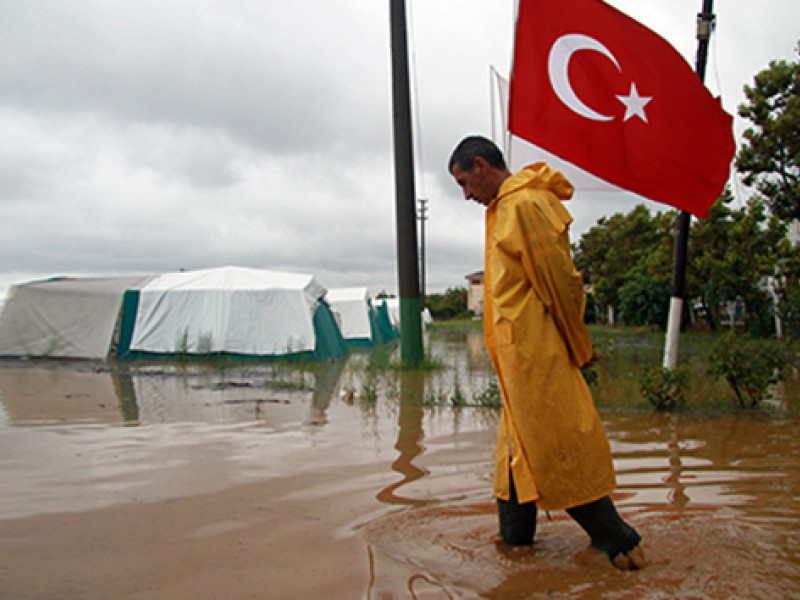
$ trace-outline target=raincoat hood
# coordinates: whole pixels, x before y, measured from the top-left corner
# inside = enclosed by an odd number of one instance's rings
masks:
[[[547,191],[553,194],[562,202],[571,199],[575,191],[574,187],[563,174],[544,163],[540,162],[529,165],[504,181],[499,190],[497,195],[490,204],[490,208],[504,198],[523,190],[534,190]],[[570,214],[561,204],[554,204],[545,207],[545,215],[558,232],[563,232],[573,220]]]
[[[504,181],[497,195],[497,199],[523,189],[534,189],[550,191],[563,201],[569,200],[574,192],[574,187],[563,174],[544,163],[540,162],[529,165]]]

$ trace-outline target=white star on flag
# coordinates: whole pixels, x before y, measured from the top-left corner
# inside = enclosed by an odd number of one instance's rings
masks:
[[[624,104],[626,109],[623,121],[627,121],[634,116],[637,116],[647,123],[647,118],[643,108],[652,100],[652,97],[640,96],[636,87],[635,83],[631,83],[630,91],[628,96],[617,96],[620,102]]]

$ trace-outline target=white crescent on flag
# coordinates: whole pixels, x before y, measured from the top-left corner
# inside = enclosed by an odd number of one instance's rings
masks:
[[[548,72],[551,85],[561,102],[577,114],[588,119],[599,121],[611,121],[615,117],[599,113],[586,105],[576,94],[569,79],[569,68],[570,60],[575,52],[582,50],[591,50],[601,53],[611,60],[618,70],[622,70],[613,54],[600,42],[588,36],[581,34],[568,34],[557,39],[550,51],[548,61]]]

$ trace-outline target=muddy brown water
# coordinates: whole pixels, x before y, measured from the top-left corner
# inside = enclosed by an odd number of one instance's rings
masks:
[[[496,516],[489,490],[497,412],[489,408],[448,406],[457,389],[468,401],[486,385],[490,372],[479,341],[438,339],[452,369],[420,375],[363,371],[363,354],[339,363],[289,368],[253,365],[232,368],[153,365],[122,370],[101,364],[5,361],[0,366],[0,598],[502,598],[788,598],[800,596],[800,422],[791,416],[738,414],[704,418],[643,412],[601,412],[611,442],[619,485],[614,497],[621,512],[641,532],[651,564],[641,572],[620,573],[589,547],[585,535],[562,513],[541,516],[535,546],[516,551],[496,542]]]

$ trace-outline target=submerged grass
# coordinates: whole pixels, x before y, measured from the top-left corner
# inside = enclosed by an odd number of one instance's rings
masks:
[[[627,411],[679,410],[697,414],[715,414],[740,411],[737,398],[726,381],[717,379],[708,371],[712,349],[723,333],[687,332],[681,334],[679,348],[680,390],[676,389],[670,377],[664,377],[662,366],[665,334],[648,328],[611,327],[592,325],[590,331],[597,350],[603,359],[594,364],[589,377],[594,400],[599,409]],[[418,367],[410,368],[401,363],[398,344],[390,344],[353,353],[341,362],[337,372],[344,373],[348,392],[367,406],[376,406],[381,399],[446,408],[499,408],[502,403],[498,384],[483,343],[481,321],[454,320],[435,323],[428,331],[424,359]],[[173,366],[179,369],[215,369],[221,375],[238,380],[247,379],[263,387],[300,390],[313,388],[319,362],[297,357],[263,362],[253,361],[238,361],[232,358],[212,355],[192,362],[174,361]],[[771,396],[756,410],[791,415],[800,415],[800,362],[796,345],[793,360],[785,371],[786,378],[771,389]],[[408,383],[409,378],[420,381],[413,389]]]
[[[453,319],[434,322],[430,327],[430,330],[435,331],[448,331],[452,332],[465,331],[478,331],[482,330],[483,324],[482,320],[469,318],[471,319]]]
[[[397,346],[393,345],[391,346],[380,346],[373,349],[366,355],[366,360],[356,364],[365,371],[370,372],[414,371],[419,372],[439,371],[446,368],[446,364],[444,360],[429,351],[425,352],[419,365],[412,366],[406,365],[402,361],[397,355]]]
[[[665,338],[665,333],[651,328],[613,327],[593,325],[589,329],[596,347],[603,359],[594,365],[589,378],[595,402],[600,409],[641,411],[676,410],[697,414],[719,414],[739,411],[738,400],[725,380],[716,378],[709,370],[713,346],[725,333],[683,332],[680,337],[678,373],[664,373],[662,367]],[[800,356],[795,348],[794,360],[785,371],[785,379],[770,390],[770,397],[757,410],[769,413],[778,410],[781,414],[800,415]],[[466,338],[481,335],[480,321],[462,320],[434,324],[432,333],[445,339],[452,349],[456,340],[467,346]],[[469,405],[500,406],[500,394],[495,380],[494,387],[484,384],[472,385]],[[456,380],[453,395],[457,396],[460,391]],[[766,344],[782,344],[773,339]]]
[[[637,328],[590,326],[590,332],[599,351],[604,357],[596,366],[599,376],[597,384],[593,388],[595,401],[599,408],[612,409],[665,410],[670,401],[663,397],[670,384],[675,385],[674,377],[658,377],[662,365],[665,336],[663,332]],[[681,389],[673,392],[680,394],[679,402],[673,408],[692,413],[713,413],[739,411],[738,401],[726,381],[717,379],[709,371],[712,349],[724,333],[683,332],[679,341],[679,358],[677,371],[681,372]],[[779,408],[783,413],[798,414],[797,375],[797,364],[790,365],[788,376],[782,388],[774,387],[771,402],[766,402],[760,409],[768,412]],[[653,391],[662,394],[663,403],[653,403]],[[778,345],[783,342],[772,340],[764,343]],[[649,401],[642,392],[650,393]]]

